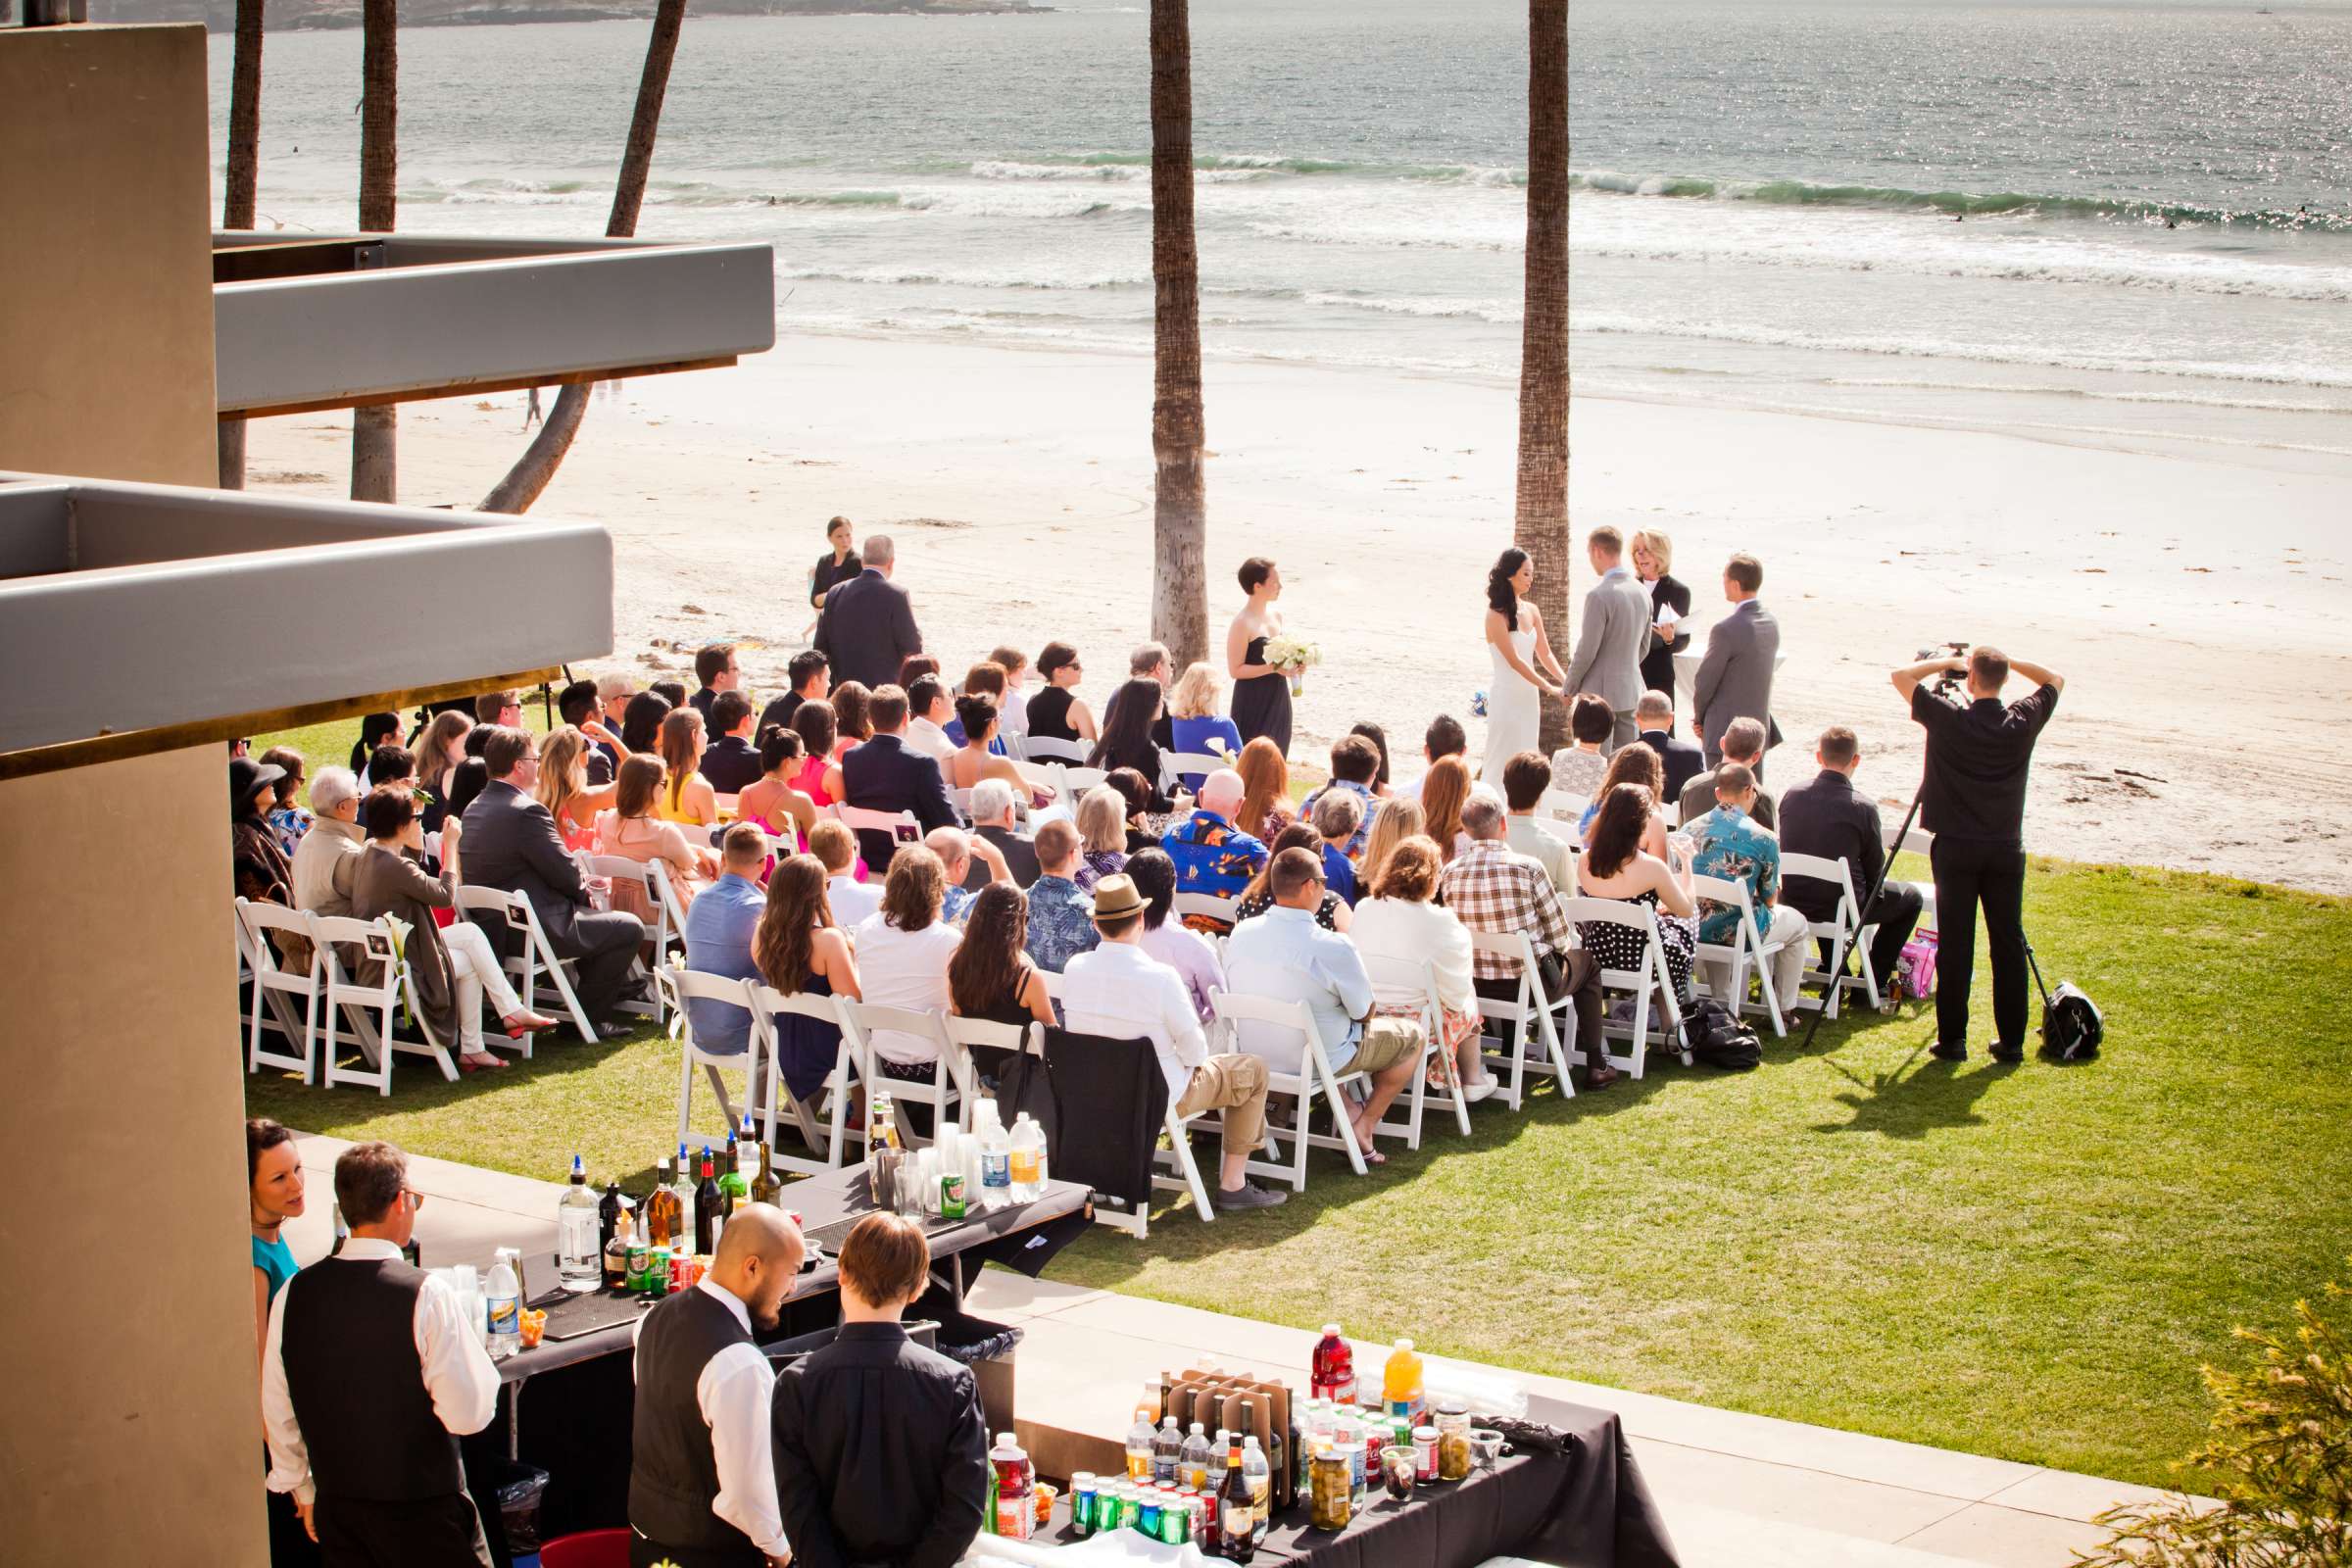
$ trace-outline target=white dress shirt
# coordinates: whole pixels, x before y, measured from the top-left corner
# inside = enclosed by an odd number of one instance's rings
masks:
[[[462,1312],[456,1295],[444,1279],[428,1274],[416,1296],[413,1334],[425,1387],[437,1417],[450,1433],[463,1437],[482,1430],[494,1416],[500,1385],[497,1369]],[[296,1284],[290,1281],[271,1303],[263,1361],[263,1411],[271,1466],[267,1485],[271,1492],[292,1493],[298,1502],[311,1503],[316,1495],[307,1447],[291,1399],[282,1359],[282,1328],[287,1297]],[[340,1252],[317,1265],[399,1260],[402,1250],[386,1240],[352,1237]]]
[[[1322,929],[1310,911],[1278,905],[1238,924],[1227,943],[1225,958],[1229,989],[1238,995],[1305,1004],[1334,1072],[1346,1070],[1361,1044],[1362,1023],[1375,1003],[1371,983],[1356,950],[1347,935]],[[1252,1019],[1238,1022],[1235,1037],[1240,1048],[1266,1060],[1271,1071],[1293,1075],[1312,1071],[1296,1031]]]
[[[1205,937],[1184,926],[1172,916],[1159,927],[1145,930],[1139,945],[1145,955],[1175,969],[1188,988],[1196,1012],[1204,1025],[1213,1015],[1210,995],[1225,986],[1223,967],[1215,948]]]
[[[860,922],[855,934],[857,971],[863,1001],[874,1005],[946,1014],[951,1004],[947,967],[960,942],[960,932],[943,918],[911,933],[891,925],[886,915],[877,912]],[[869,1042],[881,1059],[903,1066],[929,1066],[938,1059],[937,1041],[898,1031],[874,1030]]]
[[[1186,984],[1174,968],[1152,958],[1131,942],[1104,942],[1093,951],[1072,956],[1064,970],[1061,1004],[1068,1031],[1119,1040],[1147,1036],[1152,1040],[1171,1093],[1180,1098],[1189,1086],[1194,1070],[1207,1059],[1206,1042]]]
[[[827,881],[828,900],[836,924],[853,931],[865,919],[879,910],[882,885],[878,882],[859,883],[850,874],[830,876]]]
[[[1403,978],[1427,962],[1442,1004],[1457,1013],[1474,1013],[1478,1010],[1472,976],[1473,946],[1469,933],[1450,909],[1434,902],[1368,898],[1355,906],[1348,935],[1372,977],[1378,1004],[1418,1005],[1422,999],[1418,980],[1407,986]]]
[[[924,717],[914,717],[909,721],[905,738],[907,747],[923,753],[942,764],[943,772],[959,748],[949,738],[942,726]]]
[[[760,1551],[772,1559],[789,1556],[774,1476],[770,1424],[774,1374],[766,1355],[753,1343],[729,1345],[706,1364],[696,1384],[698,1408],[710,1432],[718,1489],[710,1511],[746,1535]],[[749,1333],[752,1328],[748,1307],[738,1296],[706,1275],[694,1286],[724,1303]],[[633,1347],[645,1324],[641,1315],[632,1332]]]

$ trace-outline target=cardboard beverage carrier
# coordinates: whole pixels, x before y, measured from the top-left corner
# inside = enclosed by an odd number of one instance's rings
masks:
[[[1291,1392],[1281,1379],[1260,1380],[1249,1373],[1194,1367],[1174,1376],[1162,1372],[1162,1414],[1173,1415],[1182,1431],[1198,1420],[1209,1435],[1221,1430],[1254,1436],[1271,1468],[1274,1505],[1285,1509],[1297,1503],[1295,1442]],[[1220,1452],[1213,1463],[1220,1478],[1226,1456]]]

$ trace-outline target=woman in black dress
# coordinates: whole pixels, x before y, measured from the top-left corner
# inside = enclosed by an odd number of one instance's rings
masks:
[[[1282,632],[1282,616],[1274,602],[1280,597],[1284,583],[1273,561],[1253,556],[1240,566],[1239,581],[1250,600],[1229,628],[1227,643],[1229,673],[1234,682],[1231,715],[1244,744],[1261,736],[1268,738],[1287,756],[1292,732],[1292,700],[1288,673],[1265,662],[1266,643]]]
[[[1645,688],[1665,692],[1671,700],[1676,697],[1675,655],[1689,646],[1691,637],[1687,627],[1691,602],[1690,587],[1671,575],[1672,546],[1670,538],[1659,530],[1644,530],[1636,532],[1630,544],[1638,578],[1649,587],[1652,628],[1640,668]],[[1661,611],[1671,608],[1678,621],[1671,641],[1654,629]]]
[[[821,610],[826,595],[833,586],[858,576],[862,570],[862,563],[853,547],[853,525],[845,516],[834,516],[828,524],[826,535],[830,549],[819,560],[812,570],[809,583],[809,600],[812,610]]]
[[[1101,737],[1095,716],[1074,691],[1084,672],[1077,650],[1066,642],[1048,642],[1037,660],[1037,672],[1045,684],[1044,689],[1029,697],[1026,704],[1027,737],[1092,746]]]
[[[1104,715],[1101,737],[1090,753],[1085,765],[1105,770],[1132,769],[1152,785],[1148,810],[1160,813],[1172,809],[1172,802],[1157,786],[1163,769],[1161,752],[1152,739],[1152,729],[1164,706],[1164,695],[1157,681],[1146,677],[1128,681],[1114,693]]]
[[[980,890],[968,911],[963,939],[950,960],[947,975],[954,1015],[1025,1029],[1033,1021],[1055,1027],[1057,1022],[1039,968],[1024,951],[1027,932],[1027,905],[1019,889],[1010,882],[993,882]],[[984,1079],[1000,1078],[1012,1054],[984,1046],[971,1051],[976,1069]]]

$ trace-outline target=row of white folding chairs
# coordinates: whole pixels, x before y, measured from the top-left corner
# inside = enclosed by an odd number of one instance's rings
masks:
[[[418,1008],[413,971],[388,916],[370,920],[321,915],[238,897],[234,905],[237,950],[252,988],[247,1030],[248,1072],[270,1067],[301,1071],[305,1085],[371,1087],[388,1097],[395,1055],[405,1053],[432,1059],[449,1082],[459,1075],[446,1043],[435,1041]],[[402,1040],[395,1031],[395,1010],[404,996],[422,1041]],[[292,967],[281,957],[280,941],[289,949],[308,948],[308,965]],[[270,1025],[286,1041],[282,1051],[264,1047],[265,1009],[270,1013]],[[347,1067],[340,1058],[347,1043],[357,1048],[362,1064]],[[290,1007],[295,997],[304,1003],[298,1031]],[[372,968],[373,981],[355,978]],[[528,1036],[518,1046],[528,1054]]]

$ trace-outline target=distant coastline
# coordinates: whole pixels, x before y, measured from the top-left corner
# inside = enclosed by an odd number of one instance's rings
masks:
[[[690,11],[699,16],[774,17],[865,15],[945,16],[1048,15],[1054,8],[1027,0],[693,0]],[[402,7],[402,27],[567,23],[645,19],[653,8],[646,3],[571,4],[514,4],[507,0],[413,0]],[[265,24],[270,31],[353,29],[362,24],[359,0],[298,0],[296,4],[270,4]],[[195,6],[160,0],[141,5],[135,2],[111,9],[113,21],[195,20]],[[227,33],[234,28],[234,5],[212,0],[202,6],[202,19],[210,32]]]

